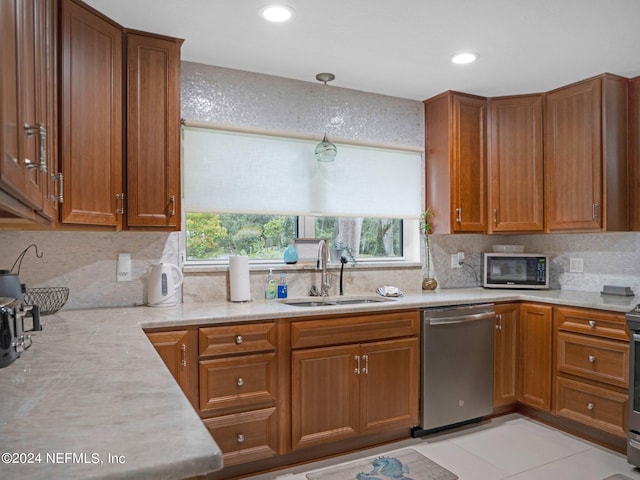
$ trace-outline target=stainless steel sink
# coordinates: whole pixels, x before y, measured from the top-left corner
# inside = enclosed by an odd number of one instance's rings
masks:
[[[332,297],[306,297],[281,300],[280,302],[287,305],[301,307],[318,307],[342,305],[351,305],[375,303],[392,302],[396,300],[395,299],[376,296],[336,296]]]

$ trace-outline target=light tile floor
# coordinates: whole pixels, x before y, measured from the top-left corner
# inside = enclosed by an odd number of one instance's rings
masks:
[[[417,439],[410,439],[365,451],[251,477],[250,480],[307,480],[304,473],[367,457],[384,454],[409,446],[457,475],[460,480],[603,480],[615,474],[621,474],[633,480],[640,480],[640,471],[627,463],[625,456],[564,433],[522,416],[514,414],[502,417],[480,424]]]

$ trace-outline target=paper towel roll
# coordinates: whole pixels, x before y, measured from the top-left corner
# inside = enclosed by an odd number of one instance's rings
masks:
[[[242,302],[251,301],[249,268],[249,261],[247,256],[230,256],[229,259],[230,285],[230,300],[233,302]]]

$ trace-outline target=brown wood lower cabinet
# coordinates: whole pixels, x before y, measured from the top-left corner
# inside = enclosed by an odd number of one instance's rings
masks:
[[[519,387],[518,401],[524,404],[547,411],[551,410],[553,341],[552,306],[525,303],[520,306],[520,339],[519,346],[520,350]]]
[[[193,329],[183,329],[179,330],[153,331],[146,332],[148,338],[157,351],[159,355],[193,406],[197,409],[198,403],[198,385],[196,364],[197,360],[197,331]]]
[[[513,304],[498,304],[495,308],[496,317],[495,322],[494,349],[494,408],[517,403],[518,396],[518,324],[520,305],[515,303]]]
[[[295,350],[291,352],[292,396],[291,415],[292,449],[301,449],[395,428],[410,427],[418,423],[419,368],[418,311],[402,313],[354,316],[350,320],[345,318],[316,322],[292,322],[293,346],[318,344],[323,346]],[[360,342],[341,345],[326,344],[349,340],[357,337]],[[410,337],[379,341],[380,338],[406,336]]]
[[[554,325],[556,341],[554,412],[557,416],[563,417],[619,437],[626,438],[629,378],[629,338],[624,314],[568,307],[555,307],[554,312]]]
[[[278,454],[277,443],[278,437],[276,407],[257,410],[205,419],[204,422],[224,454],[224,466],[230,466],[272,457]]]
[[[225,467],[272,457],[280,453],[278,423],[279,419],[278,396],[279,381],[278,368],[279,357],[276,321],[203,327],[198,329],[199,345],[199,413],[221,450]]]
[[[292,352],[292,430],[293,448],[304,448],[399,426],[412,426],[418,422],[419,352],[418,338],[411,338],[364,344],[309,349]]]
[[[420,348],[420,310],[381,313],[333,315],[147,331],[147,335],[197,411],[223,452],[225,468],[211,478],[232,478],[410,437],[411,427],[419,424]],[[629,338],[623,314],[588,309],[515,302],[496,305],[494,368],[494,407],[501,407],[496,413],[514,409],[622,452],[627,422],[629,371]]]

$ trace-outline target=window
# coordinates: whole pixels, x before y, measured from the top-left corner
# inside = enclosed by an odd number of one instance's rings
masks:
[[[281,260],[284,249],[288,246],[292,239],[300,236],[297,232],[302,230],[297,224],[305,222],[305,217],[289,216],[186,212],[185,240],[187,261],[200,261],[225,262],[230,255],[246,255],[253,260]],[[403,244],[402,219],[336,217],[312,217],[313,231],[309,236],[313,238],[324,238],[329,240],[330,248],[338,250],[348,247],[351,253],[360,260],[400,259],[403,255]]]
[[[416,242],[418,229],[407,230],[407,225],[413,225],[421,210],[422,155],[418,152],[374,147],[337,144],[339,152],[336,161],[328,164],[317,162],[313,154],[317,141],[269,135],[190,127],[183,127],[183,164],[186,261],[225,262],[229,255],[245,254],[253,260],[282,261],[282,253],[293,238],[328,238],[332,248],[349,247],[359,260],[404,259],[408,254],[407,243]]]

